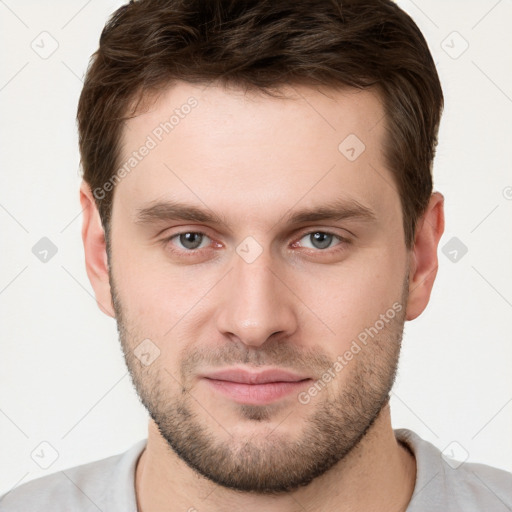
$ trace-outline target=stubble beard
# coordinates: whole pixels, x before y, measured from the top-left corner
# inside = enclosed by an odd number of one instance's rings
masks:
[[[279,341],[263,349],[249,349],[244,345],[227,345],[223,353],[199,351],[185,355],[179,362],[181,383],[159,362],[145,368],[134,354],[134,349],[142,339],[125,315],[111,274],[110,281],[120,341],[131,378],[140,400],[157,426],[162,437],[173,451],[190,467],[204,477],[221,486],[239,491],[264,495],[279,495],[309,484],[345,458],[361,441],[371,428],[382,409],[387,403],[396,375],[403,332],[408,285],[405,280],[401,301],[402,309],[353,359],[341,372],[344,376],[343,386],[339,386],[335,377],[330,384],[331,392],[323,391],[307,405],[299,404],[281,409],[279,404],[259,405],[238,404],[237,409],[241,422],[250,422],[253,433],[257,423],[260,428],[250,436],[233,435],[215,419],[215,411],[209,403],[199,404],[191,392],[190,376],[194,367],[207,361],[261,365],[285,366],[298,369],[303,363],[314,362],[311,367],[327,369],[333,362],[322,353],[298,353],[296,346]],[[308,407],[312,409],[304,420],[300,435],[290,436],[286,426],[294,420],[294,411],[291,407]],[[270,421],[279,423],[272,428],[266,426]],[[220,429],[228,432],[220,432],[224,440],[214,433]]]

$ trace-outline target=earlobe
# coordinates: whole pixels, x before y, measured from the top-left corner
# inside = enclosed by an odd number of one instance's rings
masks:
[[[406,313],[406,320],[412,320],[418,317],[427,306],[437,273],[438,263],[437,251],[439,242],[444,230],[444,197],[438,192],[433,192],[426,210],[418,222],[414,245],[410,253],[409,294]]]
[[[112,301],[108,269],[108,260],[107,256],[105,236],[99,213],[92,193],[89,185],[83,180],[80,189],[80,201],[83,212],[82,236],[87,274],[94,290],[98,307],[107,315],[115,318],[115,314]]]

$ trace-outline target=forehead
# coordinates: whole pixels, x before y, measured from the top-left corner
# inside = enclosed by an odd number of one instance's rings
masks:
[[[225,217],[262,219],[266,215],[273,216],[297,205],[308,207],[342,198],[356,201],[378,212],[386,208],[386,202],[399,202],[393,179],[384,164],[382,145],[385,132],[384,111],[379,95],[374,91],[319,89],[303,86],[288,86],[281,90],[282,98],[215,85],[196,85],[179,82],[160,95],[148,110],[126,121],[122,136],[122,149],[119,167],[125,170],[116,187],[114,205],[119,202],[134,215],[136,211],[152,202],[167,199],[205,206]]]

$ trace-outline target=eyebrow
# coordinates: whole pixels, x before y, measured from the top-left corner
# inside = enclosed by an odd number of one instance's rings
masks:
[[[213,212],[213,211],[178,201],[158,201],[142,208],[137,209],[135,224],[150,224],[159,222],[180,220],[221,225],[227,227],[228,223],[224,217]],[[374,211],[370,208],[353,199],[348,200],[338,199],[325,204],[296,211],[290,211],[281,217],[284,222],[291,225],[328,220],[340,220],[351,219],[369,222],[376,221],[377,217]]]

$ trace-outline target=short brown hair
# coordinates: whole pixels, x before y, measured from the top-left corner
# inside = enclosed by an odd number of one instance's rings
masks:
[[[384,159],[394,177],[401,200],[406,247],[413,247],[417,219],[424,213],[432,192],[432,167],[443,104],[443,95],[436,69],[424,37],[412,19],[391,0],[133,0],[113,13],[101,34],[99,48],[91,58],[78,106],[77,116],[83,177],[93,190],[100,188],[112,178],[119,164],[120,142],[124,121],[135,114],[135,105],[148,94],[164,90],[179,80],[194,83],[216,82],[270,94],[286,84],[322,85],[336,88],[353,87],[361,89],[374,87],[379,92],[385,112],[386,139],[384,145]],[[108,243],[113,194],[112,189],[95,198]]]

